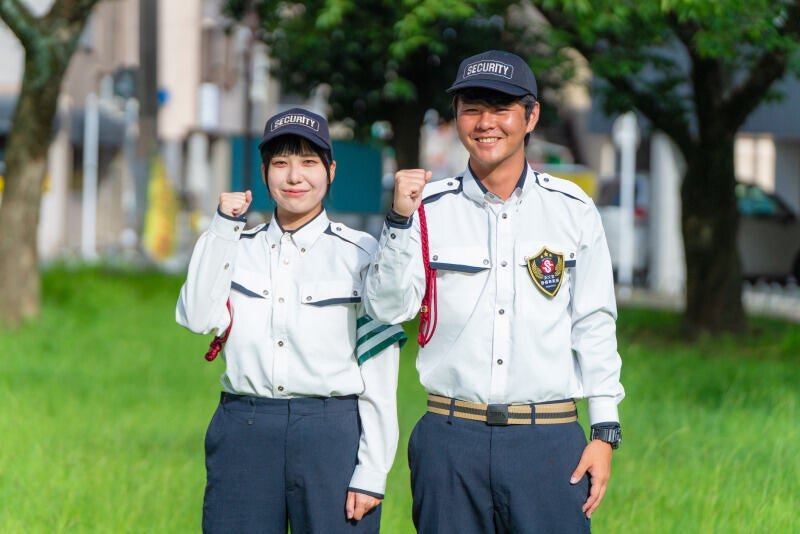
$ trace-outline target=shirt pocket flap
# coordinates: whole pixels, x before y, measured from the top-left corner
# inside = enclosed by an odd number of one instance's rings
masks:
[[[249,297],[260,298],[267,298],[269,295],[269,278],[263,273],[240,268],[235,268],[231,284],[231,289]]]
[[[576,267],[576,254],[574,246],[566,246],[558,244],[528,243],[523,243],[515,244],[515,256],[519,265],[528,266],[528,259],[551,257],[551,258],[560,257],[564,263],[560,268],[569,268]]]
[[[326,306],[340,304],[360,303],[362,299],[362,290],[361,286],[351,279],[346,281],[332,281],[300,285],[300,298],[302,303],[314,306]]]
[[[432,269],[471,273],[475,273],[491,268],[491,263],[487,249],[479,247],[446,247],[430,251],[430,264]]]

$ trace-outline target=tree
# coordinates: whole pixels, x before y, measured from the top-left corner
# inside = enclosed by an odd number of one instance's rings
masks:
[[[741,332],[745,324],[741,293],[741,270],[736,243],[738,217],[734,188],[734,137],[750,113],[769,96],[774,82],[800,66],[800,0],[674,0],[643,2],[635,0],[533,0],[536,6],[550,23],[549,40],[554,48],[574,47],[589,61],[594,77],[605,81],[604,94],[608,110],[636,109],[673,140],[688,163],[682,185],[682,228],[687,264],[687,303],[683,321],[688,332]]]
[[[303,2],[288,2],[281,0],[225,0],[225,12],[234,19],[242,20],[250,9],[257,9],[263,31],[260,35],[277,61],[274,72],[286,91],[304,95],[317,85],[325,83],[331,86],[330,101],[333,120],[349,119],[355,122],[359,137],[366,138],[374,121],[383,120],[391,123],[394,135],[392,142],[399,167],[418,167],[419,133],[425,111],[432,107],[446,112],[451,104],[444,90],[453,82],[461,59],[491,47],[513,47],[515,29],[502,16],[510,2],[482,0],[430,0],[410,3],[391,0],[314,0]]]
[[[98,0],[55,0],[48,13],[40,17],[34,16],[21,0],[0,0],[0,18],[18,38],[25,52],[24,74],[7,144],[5,188],[0,213],[0,309],[0,324],[11,327],[38,315],[40,307],[40,282],[38,273],[37,236],[42,187],[46,171],[46,158],[62,80],[87,19]]]

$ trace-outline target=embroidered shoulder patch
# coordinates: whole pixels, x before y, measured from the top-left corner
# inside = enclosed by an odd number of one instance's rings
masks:
[[[527,265],[529,273],[536,287],[546,295],[553,298],[558,292],[562,284],[565,264],[564,255],[551,251],[545,246],[538,254],[527,259]]]

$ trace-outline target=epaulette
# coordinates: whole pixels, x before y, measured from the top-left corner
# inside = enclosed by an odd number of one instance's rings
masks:
[[[557,178],[545,173],[534,171],[537,184],[544,189],[560,193],[568,197],[587,204],[591,198],[576,184],[568,180]]]
[[[459,193],[462,189],[462,177],[458,177],[446,178],[430,182],[426,185],[423,191],[423,198],[422,202],[425,204],[435,201],[447,194],[454,193]]]
[[[366,253],[371,256],[377,251],[377,241],[370,234],[352,229],[341,223],[335,222],[331,222],[325,233],[331,235],[335,236],[358,247]]]
[[[268,223],[263,223],[250,229],[242,231],[240,235],[240,239],[252,239],[260,232],[267,230],[268,226]]]

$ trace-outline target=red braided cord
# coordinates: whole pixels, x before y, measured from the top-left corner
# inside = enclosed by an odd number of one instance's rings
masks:
[[[230,317],[229,325],[222,336],[215,336],[213,340],[210,343],[208,351],[205,355],[205,359],[210,362],[216,358],[221,350],[223,345],[227,340],[231,330],[233,321],[233,313],[229,298],[226,303],[226,304]]]
[[[419,314],[420,316],[418,339],[419,346],[423,347],[430,341],[434,334],[437,325],[438,313],[437,284],[436,286],[436,269],[431,268],[430,263],[428,233],[426,216],[424,205],[420,204],[418,210],[420,222],[420,230],[421,244],[425,276],[425,293],[422,299],[422,303]]]

